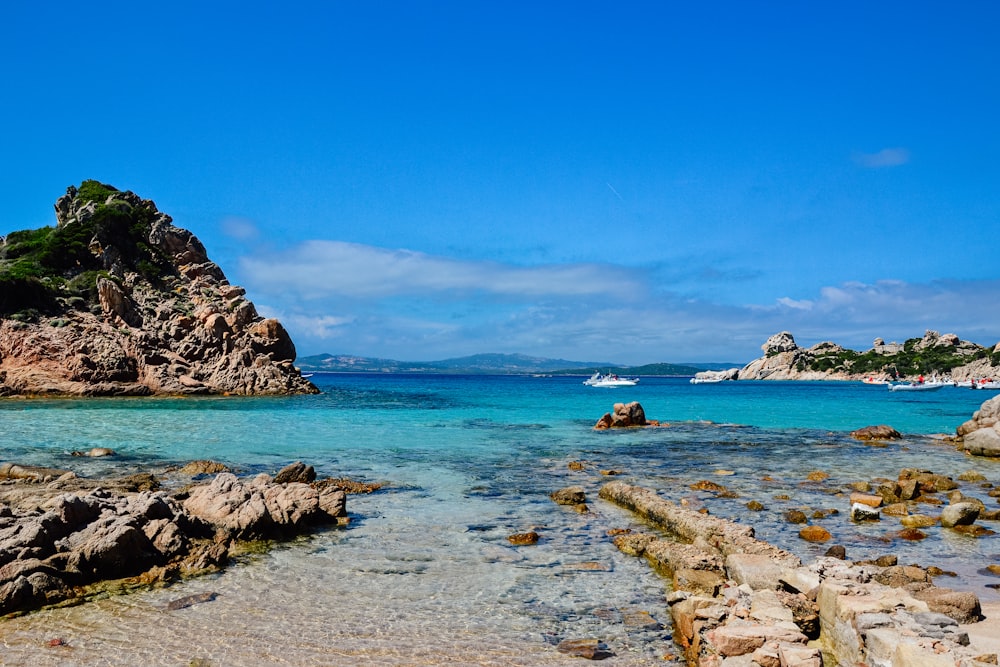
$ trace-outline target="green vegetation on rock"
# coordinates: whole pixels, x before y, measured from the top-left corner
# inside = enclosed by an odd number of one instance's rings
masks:
[[[804,359],[797,362],[797,370],[802,371],[809,370],[823,372],[841,372],[859,375],[886,373],[893,376],[905,376],[945,374],[974,360],[989,358],[994,365],[1000,362],[1000,353],[995,353],[986,348],[981,348],[972,354],[963,353],[950,346],[920,346],[922,338],[912,338],[905,342],[902,350],[894,354],[880,353],[873,349],[862,353],[846,349],[836,348],[827,353],[820,351],[808,360]]]
[[[0,315],[9,315],[32,309],[51,314],[65,308],[68,300],[78,309],[96,301],[96,280],[99,275],[108,276],[118,272],[133,271],[156,283],[175,269],[161,250],[150,244],[149,233],[156,214],[155,208],[112,187],[93,180],[86,180],[77,189],[69,188],[78,212],[75,218],[60,226],[12,232],[0,241]]]

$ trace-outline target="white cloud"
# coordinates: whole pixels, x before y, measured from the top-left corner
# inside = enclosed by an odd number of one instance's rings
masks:
[[[618,295],[623,299],[631,296],[643,286],[634,273],[619,267],[590,264],[552,265],[524,267],[493,262],[459,260],[406,250],[395,250],[335,241],[309,241],[279,255],[247,257],[241,260],[241,269],[247,280],[263,292],[294,292],[307,299],[337,296],[364,299],[420,294],[425,296],[474,292],[530,298],[554,296]]]
[[[779,304],[788,308],[799,310],[810,310],[814,305],[812,301],[808,300],[794,300],[787,297],[782,297],[777,300]]]
[[[869,168],[880,168],[900,166],[909,162],[910,154],[908,150],[904,148],[886,148],[874,153],[856,153],[853,158],[859,165]]]
[[[257,239],[260,235],[260,231],[254,222],[246,218],[231,216],[223,219],[220,223],[220,227],[222,231],[226,236],[239,241],[252,241]]]

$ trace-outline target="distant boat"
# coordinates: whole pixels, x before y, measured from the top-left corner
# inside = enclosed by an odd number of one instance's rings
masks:
[[[625,386],[634,386],[639,383],[639,378],[630,378],[620,377],[614,374],[603,375],[599,372],[597,372],[582,384],[589,386],[609,388]]]
[[[726,379],[720,376],[706,377],[700,377],[696,376],[691,378],[689,382],[692,384],[707,384],[718,383],[722,382]]]
[[[914,383],[903,383],[889,384],[888,387],[889,391],[933,391],[938,390],[947,385],[941,382],[932,382]]]

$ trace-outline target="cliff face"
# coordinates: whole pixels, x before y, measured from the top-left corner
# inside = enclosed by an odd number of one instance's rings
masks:
[[[294,394],[319,391],[294,368],[295,346],[279,321],[260,317],[242,288],[230,284],[221,269],[207,257],[204,246],[191,232],[177,227],[152,201],[88,180],[55,202],[57,227],[27,232],[15,232],[0,240],[0,395]]]
[[[959,339],[957,335],[927,331],[922,338],[909,340],[904,344],[888,343],[876,338],[873,348],[863,353],[853,351],[831,342],[821,342],[809,348],[801,348],[795,342],[792,334],[786,331],[771,336],[762,346],[764,356],[751,362],[738,371],[738,380],[859,380],[867,378],[886,380],[897,377],[916,377],[919,373],[928,376],[934,374],[949,375],[956,381],[1000,376],[1000,365],[996,364],[1000,356],[1000,344],[990,349]]]

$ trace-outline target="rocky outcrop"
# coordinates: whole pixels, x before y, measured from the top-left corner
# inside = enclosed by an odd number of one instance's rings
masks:
[[[898,566],[893,556],[876,563],[851,563],[827,556],[803,567],[794,555],[754,539],[752,528],[688,510],[659,497],[654,491],[613,481],[600,489],[601,497],[636,512],[646,521],[666,533],[666,537],[624,532],[615,537],[615,544],[628,555],[644,556],[673,582],[668,600],[676,639],[689,665],[892,665],[900,667],[931,665],[970,667],[978,663],[996,663],[996,655],[976,652],[959,624],[979,621],[982,612],[975,594],[934,587],[926,570],[915,566]]]
[[[74,488],[54,495],[42,492],[37,483],[50,477],[22,478],[33,488],[24,496],[4,492],[5,504],[0,504],[0,616],[90,595],[101,582],[126,579],[125,584],[143,585],[222,567],[240,541],[291,537],[319,525],[346,523],[345,493],[333,486],[294,482],[280,483],[263,474],[244,482],[228,472],[173,496],[157,489],[129,492],[130,485],[111,480],[104,486],[86,488],[87,484],[73,484],[73,473],[64,473],[45,489]],[[293,464],[283,472],[300,470],[302,464]]]
[[[984,402],[971,418],[958,427],[957,434],[961,448],[970,454],[978,456],[1000,457],[1000,394]]]
[[[171,217],[157,210],[154,202],[98,184],[105,200],[88,200],[73,186],[55,203],[57,226],[45,241],[55,247],[38,256],[37,263],[60,277],[43,282],[24,279],[16,285],[41,289],[36,302],[0,301],[0,395],[32,395],[269,394],[314,393],[318,390],[295,369],[295,345],[279,321],[261,317],[240,287],[230,284],[219,266],[209,259],[201,242],[190,232],[173,225]],[[0,272],[1,279],[14,254],[20,262],[28,244],[15,244],[12,235],[0,241]]]
[[[622,428],[643,427],[651,424],[652,422],[647,421],[644,410],[638,402],[633,401],[627,404],[623,403],[618,403],[614,404],[612,413],[607,413],[600,418],[594,427],[597,430],[602,430],[616,428]]]
[[[834,343],[824,342],[807,349],[801,348],[797,345],[791,333],[785,331],[771,336],[762,346],[764,356],[747,364],[738,374],[738,379],[745,380],[812,380],[851,379],[846,374],[807,370],[808,362],[819,355],[835,354],[843,349]]]
[[[1000,342],[991,350],[968,341],[964,341],[954,334],[942,334],[928,329],[922,338],[908,341],[904,344],[886,343],[880,338],[876,338],[871,349],[862,353],[847,349],[832,342],[822,342],[808,348],[799,348],[790,332],[785,331],[771,336],[762,346],[764,356],[751,362],[738,371],[737,380],[858,380],[869,379],[886,381],[895,378],[894,361],[898,355],[919,355],[932,351],[935,363],[940,364],[943,358],[951,359],[940,372],[950,374],[955,381],[1000,376],[1000,366],[993,365],[1000,348]],[[875,357],[877,370],[859,370],[855,359],[862,356]]]

